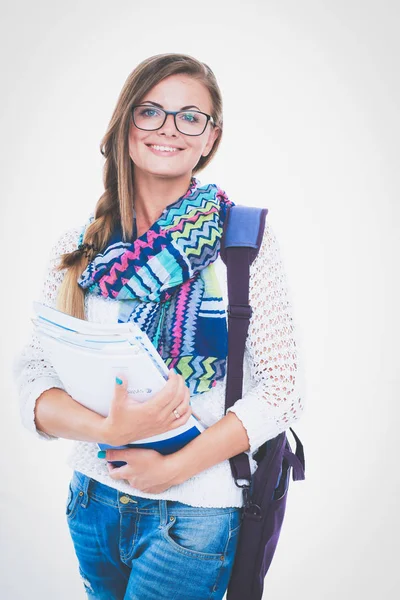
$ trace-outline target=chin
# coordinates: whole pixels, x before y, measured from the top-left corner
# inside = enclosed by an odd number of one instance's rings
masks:
[[[188,172],[192,170],[191,168],[186,169],[182,169],[181,165],[179,169],[175,166],[175,168],[170,167],[150,168],[141,168],[136,166],[137,169],[148,175],[158,176],[163,177],[163,176],[168,177],[181,177],[185,176]]]

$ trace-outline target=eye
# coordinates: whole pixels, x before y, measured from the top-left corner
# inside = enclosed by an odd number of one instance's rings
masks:
[[[199,122],[199,117],[195,114],[197,113],[189,112],[182,112],[184,113],[179,113],[179,118],[184,121],[191,123],[195,123]]]
[[[140,110],[140,116],[149,117],[160,116],[161,112],[154,108],[146,108]]]

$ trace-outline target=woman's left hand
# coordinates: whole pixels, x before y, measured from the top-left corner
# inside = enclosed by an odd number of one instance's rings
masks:
[[[128,464],[118,467],[107,463],[111,479],[125,479],[133,487],[141,491],[155,494],[163,492],[171,487],[174,483],[174,479],[177,473],[174,463],[170,455],[163,455],[154,450],[138,448],[129,448],[125,449],[107,449],[106,454],[106,460],[118,461],[121,460]]]

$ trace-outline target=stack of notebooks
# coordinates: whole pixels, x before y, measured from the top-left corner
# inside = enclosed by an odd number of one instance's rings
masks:
[[[165,386],[168,379],[169,370],[146,334],[134,323],[99,324],[79,319],[35,301],[33,307],[36,316],[32,320],[44,350],[69,395],[85,407],[106,417],[115,391],[115,378],[118,373],[125,375],[128,383],[128,394],[140,402],[146,402]],[[192,414],[184,425],[167,432],[144,439],[136,440],[123,446],[112,446],[102,443],[97,444],[100,449],[137,447],[154,449],[163,454],[169,454],[180,449],[205,430],[205,426]],[[126,464],[120,461],[109,461],[118,466]]]

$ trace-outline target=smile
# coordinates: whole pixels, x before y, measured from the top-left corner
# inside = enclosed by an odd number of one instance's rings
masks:
[[[167,146],[157,145],[147,145],[150,149],[152,151],[156,154],[161,155],[170,155],[177,154],[180,150],[179,148]]]

